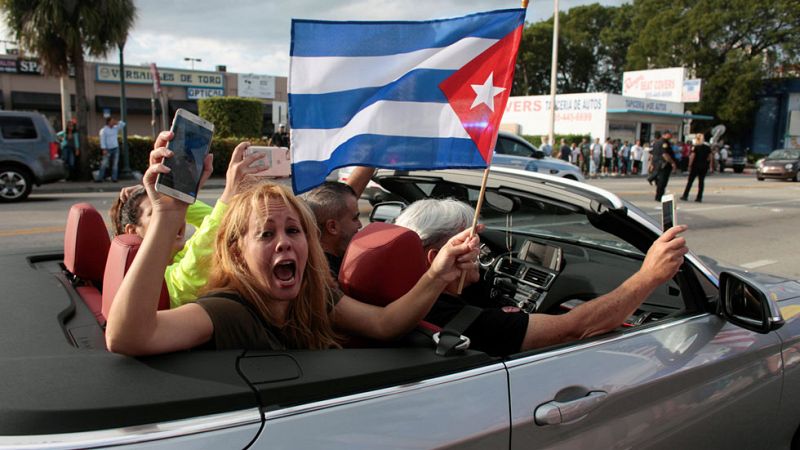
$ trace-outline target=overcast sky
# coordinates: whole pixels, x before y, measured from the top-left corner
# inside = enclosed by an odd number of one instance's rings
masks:
[[[192,64],[183,58],[198,58],[203,60],[194,64],[196,70],[214,70],[216,65],[226,65],[229,72],[267,74],[286,76],[288,72],[291,18],[337,20],[419,20],[452,17],[476,12],[518,7],[521,2],[511,0],[257,0],[135,0],[138,16],[125,49],[125,61],[128,66],[156,62],[159,67],[181,68],[188,69]],[[552,15],[553,1],[531,0],[527,10],[527,22],[542,21]],[[567,10],[575,6],[594,3],[617,6],[626,0],[560,0],[560,10]],[[107,59],[114,62],[118,61],[117,52],[112,52]],[[9,34],[3,26],[0,32],[9,40]]]

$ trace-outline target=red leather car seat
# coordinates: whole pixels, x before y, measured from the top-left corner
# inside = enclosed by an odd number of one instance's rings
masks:
[[[89,203],[79,203],[71,206],[67,219],[64,237],[64,266],[74,277],[73,284],[78,293],[93,313],[100,323],[104,323],[101,311],[101,292],[105,265],[110,243],[108,231],[100,213]]]
[[[138,235],[130,234],[126,234],[115,237],[111,244],[106,263],[103,281],[102,302],[102,318],[107,318],[114,298],[124,278],[125,274],[136,256],[142,240]],[[165,283],[162,283],[161,294],[158,305],[158,310],[169,309],[170,305],[169,294]]]
[[[340,287],[345,294],[364,302],[379,306],[385,306],[408,292],[417,282],[427,270],[425,255],[420,238],[415,232],[397,225],[381,222],[376,222],[368,225],[354,236],[345,253],[338,278]],[[419,326],[434,331],[439,331],[439,327],[422,321]]]

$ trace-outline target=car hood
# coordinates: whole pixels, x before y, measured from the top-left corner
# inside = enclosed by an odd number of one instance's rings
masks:
[[[707,256],[699,256],[705,265],[718,274],[724,271],[737,273],[764,287],[772,300],[779,302],[795,298],[800,298],[800,281],[761,272],[754,272],[738,266],[725,264]]]
[[[788,163],[795,163],[799,161],[795,159],[765,159],[762,164],[765,165],[784,165]]]

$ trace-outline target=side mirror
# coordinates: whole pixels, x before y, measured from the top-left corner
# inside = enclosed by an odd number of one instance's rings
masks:
[[[729,322],[746,329],[764,334],[768,333],[781,327],[785,323],[775,302],[769,299],[764,289],[760,287],[755,283],[736,273],[722,272],[720,276],[720,291],[722,314]]]
[[[387,202],[377,203],[370,212],[369,219],[370,222],[387,222],[392,223],[396,217],[398,217],[407,205],[405,203],[398,201],[389,201]]]
[[[532,155],[533,158],[538,159],[542,159],[545,157],[545,153],[543,151],[539,150],[535,150]]]
[[[511,197],[492,191],[486,190],[484,199],[487,206],[503,214],[509,214],[519,209],[520,203],[518,198]]]

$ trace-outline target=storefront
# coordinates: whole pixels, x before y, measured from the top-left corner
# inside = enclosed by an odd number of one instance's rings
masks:
[[[679,139],[683,139],[684,126],[692,120],[711,120],[711,116],[695,115],[684,113],[684,103],[649,99],[626,97],[617,94],[599,93],[557,94],[554,130],[555,134],[572,134],[589,135],[593,138],[598,138],[603,142],[607,137],[632,142],[638,139],[647,142],[651,141],[656,131],[662,132],[669,131]],[[550,115],[550,95],[510,97],[503,118],[503,127],[524,135],[544,136],[548,135]]]
[[[217,72],[158,68],[158,75],[164,100],[153,98],[153,76],[149,66],[125,66],[126,96],[126,108],[129,134],[134,135],[150,136],[162,129],[162,109],[165,114],[164,121],[168,124],[177,109],[181,108],[197,113],[199,99],[217,96],[234,96],[256,98],[264,103],[263,134],[269,136],[279,123],[286,123],[287,87],[287,78],[267,75],[227,73],[222,67]],[[47,116],[56,131],[61,129],[61,104],[60,83],[59,78],[44,76],[36,59],[22,58],[12,55],[0,55],[0,109],[37,111]],[[88,111],[88,126],[89,133],[94,134],[104,125],[106,116],[120,117],[120,80],[119,65],[88,62],[84,68]],[[73,72],[66,80],[66,88],[70,95],[69,110],[72,117],[76,104]]]

